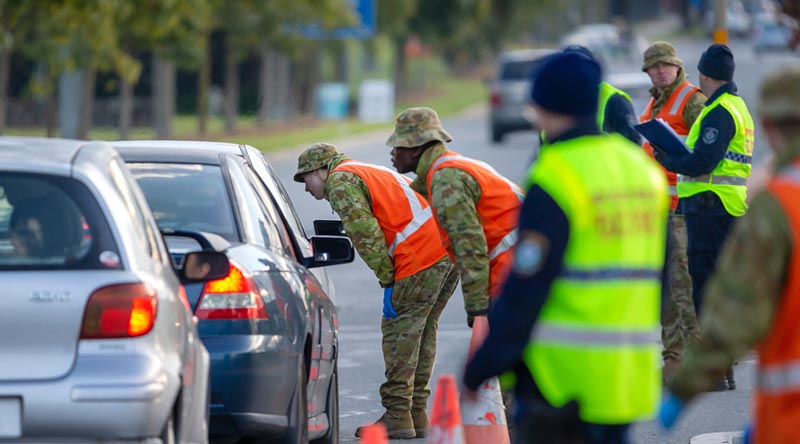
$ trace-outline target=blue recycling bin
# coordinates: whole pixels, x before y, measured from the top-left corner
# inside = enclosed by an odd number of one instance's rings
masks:
[[[341,120],[346,119],[348,115],[349,95],[349,89],[347,84],[343,83],[322,83],[318,85],[316,92],[317,117],[324,120]]]

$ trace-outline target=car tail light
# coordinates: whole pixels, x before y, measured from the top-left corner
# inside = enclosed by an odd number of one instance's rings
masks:
[[[256,285],[252,278],[231,262],[229,274],[224,278],[206,283],[195,314],[199,320],[226,319],[268,319],[268,314]]]
[[[502,105],[502,98],[499,91],[495,89],[491,90],[490,101],[492,107],[497,107]]]
[[[88,300],[84,314],[81,330],[81,339],[96,339],[134,337],[146,334],[153,328],[157,309],[157,300],[155,291],[147,285],[142,283],[113,285],[101,288],[92,293]]]

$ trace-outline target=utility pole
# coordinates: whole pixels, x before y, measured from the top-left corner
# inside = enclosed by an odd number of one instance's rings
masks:
[[[715,27],[713,33],[713,39],[714,43],[724,44],[728,44],[728,35],[726,19],[727,11],[727,0],[715,0]]]

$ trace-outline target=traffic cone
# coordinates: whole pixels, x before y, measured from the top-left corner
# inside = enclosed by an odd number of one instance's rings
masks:
[[[360,443],[365,444],[388,444],[388,436],[386,428],[384,424],[379,422],[373,424],[364,426],[361,433]]]
[[[510,439],[498,377],[493,377],[483,382],[477,391],[477,400],[461,399],[461,408],[464,432],[467,444],[482,444],[486,443],[499,444],[510,444]],[[484,341],[489,332],[487,317],[476,317],[473,322],[472,333],[468,355],[469,360]]]
[[[434,400],[430,422],[428,444],[465,444],[464,435],[464,430],[461,423],[461,417],[459,409],[457,389],[453,375],[440,375],[435,390]]]

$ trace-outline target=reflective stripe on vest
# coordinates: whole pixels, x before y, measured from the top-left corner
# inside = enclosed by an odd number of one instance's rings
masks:
[[[666,179],[656,163],[634,144],[619,134],[584,136],[555,143],[543,150],[531,177],[531,182],[540,187],[556,202],[569,220],[569,237],[561,273],[554,281],[524,350],[523,360],[544,398],[553,406],[560,407],[570,400],[578,401],[580,418],[586,422],[602,424],[620,424],[645,419],[654,413],[660,396],[659,347],[660,278],[664,260],[669,200],[666,194]],[[607,171],[627,171],[626,176],[608,175]],[[599,151],[606,155],[599,157],[595,154]]]
[[[669,112],[670,115],[677,115],[684,108],[685,102],[689,95],[694,89],[694,86],[687,82],[682,85],[682,86],[678,95],[675,99]]]
[[[649,269],[645,268],[637,269],[636,268],[614,268],[592,269],[594,270],[564,268],[559,276],[565,279],[584,281],[626,280],[651,279],[659,279],[661,276],[661,270],[657,269]]]
[[[524,201],[524,193],[521,188],[505,177],[501,175],[490,165],[482,161],[458,155],[440,156],[430,167],[431,170],[435,170],[444,162],[452,160],[457,160],[472,163],[481,167],[489,171],[508,184],[511,190],[516,194],[520,201]]]
[[[402,175],[383,166],[366,164],[361,162],[353,161],[346,161],[339,165],[350,165],[377,169],[391,174],[400,186],[408,201],[412,214],[412,220],[396,235],[392,245],[388,248],[390,257],[394,257],[394,252],[397,246],[419,230],[432,216],[432,211],[430,206],[424,209],[416,194],[410,187],[411,180],[407,177]]]
[[[728,93],[723,93],[713,102],[704,108],[692,127],[687,138],[687,145],[692,151],[700,135],[703,120],[710,112],[718,107],[724,108],[731,116],[735,125],[735,133],[729,144],[725,155],[710,174],[697,177],[683,178],[678,181],[678,193],[681,198],[689,197],[699,193],[711,191],[715,193],[720,199],[727,212],[733,216],[742,216],[747,210],[746,198],[747,194],[746,182],[750,174],[755,132],[755,126],[746,105],[741,97]]]
[[[779,394],[781,393],[800,390],[800,361],[792,361],[779,365],[775,365],[760,369],[758,375],[758,389],[768,394]]]
[[[506,251],[510,250],[516,244],[517,238],[517,230],[512,230],[495,246],[489,254],[489,258],[490,260],[494,259]]]
[[[534,326],[529,341],[552,342],[584,346],[606,346],[610,347],[621,346],[651,346],[660,342],[660,329],[653,329],[648,331],[636,330],[625,330],[595,329],[568,327],[547,322],[539,322]]]

